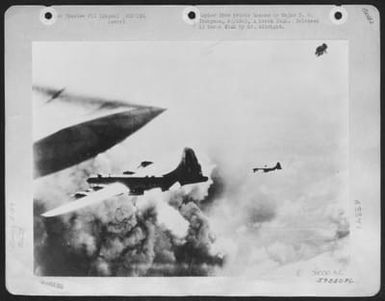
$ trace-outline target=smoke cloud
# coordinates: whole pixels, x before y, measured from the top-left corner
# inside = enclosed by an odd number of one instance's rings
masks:
[[[110,198],[101,203],[81,209],[69,214],[51,218],[42,218],[41,213],[56,206],[66,203],[74,192],[84,188],[82,181],[86,175],[102,170],[115,171],[115,166],[108,166],[109,159],[107,154],[75,167],[37,181],[35,193],[35,227],[37,234],[35,238],[35,272],[40,275],[144,276],[159,275],[181,276],[186,275],[195,275],[199,276],[212,274],[215,268],[223,265],[223,258],[211,250],[214,239],[209,222],[198,203],[208,197],[212,180],[202,184],[183,186],[176,190],[163,193],[156,189],[137,197],[123,195]],[[204,170],[205,174],[211,175],[211,167],[206,164]]]
[[[341,244],[349,234],[349,224],[343,210],[335,204],[335,198],[342,195],[340,189],[329,189],[325,193],[325,188],[343,181],[344,175],[319,183],[312,189],[320,192],[309,195],[313,204],[303,197],[297,200],[281,199],[281,192],[269,191],[262,181],[256,190],[255,176],[242,175],[244,181],[237,181],[236,173],[226,172],[227,164],[221,163],[221,169],[206,160],[200,160],[205,174],[210,176],[209,182],[179,187],[165,192],[155,189],[142,196],[135,197],[124,195],[113,197],[97,205],[84,208],[73,213],[53,218],[44,219],[40,215],[47,210],[67,202],[75,191],[85,188],[82,182],[85,176],[100,170],[114,172],[118,167],[109,164],[111,154],[107,153],[78,166],[38,180],[35,193],[35,273],[43,275],[142,276],[185,276],[224,275],[256,273],[260,274],[273,271],[281,266],[310,259],[324,253],[332,253],[342,248]],[[315,200],[323,201],[331,197],[330,205],[317,207]],[[344,253],[338,261],[346,264],[348,258]],[[283,184],[277,176],[275,185]],[[262,180],[262,176],[256,178]]]

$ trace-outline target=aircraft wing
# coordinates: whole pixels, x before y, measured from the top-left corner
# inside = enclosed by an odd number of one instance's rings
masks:
[[[34,161],[35,165],[34,178],[41,177],[75,165],[92,158],[126,139],[164,111],[164,109],[149,106],[137,105],[116,100],[98,97],[81,96],[67,92],[64,88],[56,89],[34,85],[33,90],[33,106],[34,120],[33,129],[34,151]]]
[[[99,203],[111,197],[121,195],[130,191],[124,184],[118,183],[113,183],[100,190],[93,192],[88,195],[84,197],[70,202],[56,208],[48,211],[42,214],[43,217],[52,217],[57,216],[76,211],[85,207],[94,205]]]

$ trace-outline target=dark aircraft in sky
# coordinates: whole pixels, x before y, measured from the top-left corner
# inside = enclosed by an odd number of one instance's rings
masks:
[[[64,92],[65,88],[61,88],[63,89],[57,90],[57,91],[52,93],[51,95],[52,95],[50,99],[46,101],[48,102],[47,103],[59,97],[60,97],[60,95]]]
[[[136,177],[129,175],[106,176],[100,175],[89,177],[86,181],[91,185],[103,185],[115,183],[121,183],[128,187],[130,195],[143,195],[144,191],[159,187],[163,191],[167,190],[174,184],[178,182],[182,185],[204,182],[208,180],[208,177],[203,176],[202,173],[201,167],[195,155],[194,151],[190,148],[185,148],[182,157],[182,159],[176,169],[162,176],[154,176]]]
[[[100,109],[105,109],[124,108],[122,107],[131,108],[146,108],[149,106],[141,105],[137,104],[126,101],[118,100],[112,98],[110,99],[101,97],[69,93],[65,91],[65,88],[60,89],[42,86],[38,85],[34,85],[32,88],[33,91],[42,95],[45,97],[49,97],[48,102],[54,100],[60,102],[77,105],[85,107],[92,107]]]
[[[316,56],[320,56],[326,53],[327,53],[327,48],[328,48],[327,44],[323,43],[323,44],[317,47],[315,53]]]
[[[88,159],[90,159],[116,145],[141,128],[165,110],[161,108],[131,104],[120,101],[91,97],[79,96],[63,93],[64,89],[58,90],[40,87],[33,87],[34,90],[50,97],[49,102],[42,105],[51,105],[55,102],[60,102],[69,103],[76,106],[80,109],[89,108],[93,114],[96,112],[96,118],[92,118],[93,115],[85,115],[87,120],[64,127],[60,128],[55,132],[43,137],[35,142],[33,146],[34,160],[34,178],[45,176],[80,163]],[[36,121],[41,123],[45,126],[44,121],[40,119]]]
[[[172,171],[161,176],[147,176],[141,177],[124,174],[118,175],[98,175],[89,177],[87,180],[91,188],[83,192],[78,192],[73,196],[79,200],[67,203],[62,206],[42,214],[45,217],[51,217],[72,212],[91,205],[114,196],[121,195],[126,193],[130,195],[143,195],[145,191],[156,188],[160,188],[163,192],[169,190],[174,184],[179,183],[181,186],[196,183],[205,182],[209,179],[202,174],[202,170],[194,152],[191,148],[185,148],[183,152],[182,158],[178,166]]]
[[[263,171],[265,173],[270,172],[276,170],[281,170],[282,168],[280,163],[278,161],[277,164],[273,167],[267,167],[265,164],[265,167],[261,168],[253,168],[253,171],[254,173],[258,171]]]

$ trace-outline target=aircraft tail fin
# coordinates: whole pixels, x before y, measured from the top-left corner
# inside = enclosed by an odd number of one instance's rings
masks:
[[[274,167],[277,169],[281,170],[282,168],[280,162],[277,162],[276,166]]]
[[[182,159],[176,169],[169,173],[163,176],[167,181],[167,187],[163,187],[165,190],[172,186],[175,182],[179,182],[182,185],[203,182],[207,181],[209,177],[203,176],[201,166],[198,161],[194,152],[191,148],[185,148],[182,155]]]

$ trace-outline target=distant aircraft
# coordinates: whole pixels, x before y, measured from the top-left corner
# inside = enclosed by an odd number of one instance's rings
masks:
[[[48,101],[47,99],[47,103],[59,97],[60,97],[60,95],[64,92],[65,88],[63,88],[62,89],[55,91],[57,92],[53,91],[51,94],[52,95],[50,99]]]
[[[324,54],[325,53],[327,53],[327,51],[326,51],[328,47],[327,44],[323,43],[323,44],[317,47],[315,53],[316,56],[320,56]]]
[[[92,97],[80,96],[64,93],[64,89],[58,90],[38,86],[34,86],[33,90],[51,98],[42,105],[49,106],[56,101],[73,105],[80,109],[89,108],[93,114],[84,116],[86,120],[73,124],[69,124],[65,127],[60,127],[54,132],[41,138],[35,142],[33,146],[34,160],[34,178],[45,176],[80,163],[88,159],[90,159],[119,143],[138,130],[164,111],[165,109],[154,107],[132,104],[121,101]],[[41,124],[45,127],[44,119],[37,119]],[[49,120],[55,120],[51,115]],[[56,112],[54,109],[50,112]],[[59,109],[57,113],[61,114]]]
[[[278,161],[277,164],[273,167],[267,167],[265,164],[265,167],[261,168],[253,168],[253,171],[254,173],[258,171],[263,171],[265,173],[270,172],[276,170],[281,170],[282,168],[281,169],[281,165]]]
[[[185,148],[183,152],[182,158],[178,166],[172,171],[161,176],[149,176],[141,177],[122,174],[123,175],[109,175],[105,176],[100,174],[88,178],[87,181],[92,189],[97,192],[77,192],[73,197],[81,199],[71,202],[42,214],[45,217],[51,217],[75,211],[87,206],[91,205],[108,198],[126,193],[130,195],[143,195],[145,191],[150,190],[155,188],[159,188],[163,191],[169,190],[174,184],[179,183],[181,186],[196,183],[205,182],[209,179],[202,174],[202,170],[194,152],[191,148]]]
[[[51,99],[55,99],[61,102],[83,106],[94,107],[100,109],[105,109],[124,108],[122,107],[131,108],[148,108],[148,106],[138,104],[125,101],[94,96],[84,95],[69,93],[65,92],[65,88],[60,89],[37,85],[32,86],[33,91],[42,95],[47,96]]]

